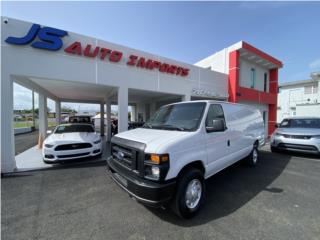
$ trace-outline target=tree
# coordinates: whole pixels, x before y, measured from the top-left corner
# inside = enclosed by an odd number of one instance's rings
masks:
[[[77,111],[68,106],[62,106],[61,108],[61,112],[72,113],[77,113]]]

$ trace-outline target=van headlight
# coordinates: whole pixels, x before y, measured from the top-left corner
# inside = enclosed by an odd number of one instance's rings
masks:
[[[55,145],[49,144],[45,144],[44,146],[47,148],[51,148]]]
[[[97,139],[99,140],[94,141],[94,144],[97,144],[101,143],[101,139]]]
[[[152,176],[157,179],[161,178],[160,177],[160,168],[157,166],[152,166],[151,169]]]
[[[145,178],[152,180],[164,180],[169,169],[169,155],[167,154],[146,154],[146,158],[144,162],[144,172]]]
[[[311,137],[313,138],[320,139],[320,135],[315,135],[313,136]]]

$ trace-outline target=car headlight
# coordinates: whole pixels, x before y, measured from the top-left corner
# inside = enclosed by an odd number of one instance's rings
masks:
[[[94,141],[94,145],[95,144],[101,143],[101,139],[97,139],[99,140]]]
[[[158,181],[160,180],[164,180],[165,177],[169,169],[169,155],[167,154],[148,154],[146,155],[145,166],[145,178]]]
[[[283,136],[283,134],[277,132],[276,131],[275,136]]]
[[[49,144],[45,144],[45,147],[47,148],[51,148],[55,145]]]

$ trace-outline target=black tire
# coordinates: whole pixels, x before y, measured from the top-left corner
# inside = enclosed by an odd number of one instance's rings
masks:
[[[193,168],[189,168],[184,171],[183,171],[178,180],[176,193],[172,201],[171,205],[172,209],[179,217],[184,218],[191,218],[195,216],[199,211],[204,202],[206,194],[205,188],[205,184],[203,174],[199,169]],[[188,185],[194,180],[198,183],[201,183],[201,190],[202,188],[200,199],[195,207],[191,209],[187,206],[186,201],[186,193]]]
[[[44,163],[49,164],[53,164],[52,161],[43,160]]]
[[[272,153],[276,153],[279,152],[279,149],[275,147],[271,146],[270,149]]]
[[[245,161],[246,159],[246,164],[251,167],[252,167],[256,166],[258,162],[259,156],[258,144],[256,142],[253,146],[253,148],[251,152],[246,158]]]

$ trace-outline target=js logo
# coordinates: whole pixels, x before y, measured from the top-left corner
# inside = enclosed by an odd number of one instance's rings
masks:
[[[49,27],[45,27],[41,28],[39,24],[33,24],[29,31],[28,32],[24,37],[9,37],[4,41],[10,44],[21,45],[25,45],[31,43],[36,37],[37,36],[42,41],[36,41],[31,44],[31,46],[35,48],[44,49],[52,51],[56,51],[60,49],[62,47],[63,43],[61,39],[63,37],[69,34],[65,31]]]

